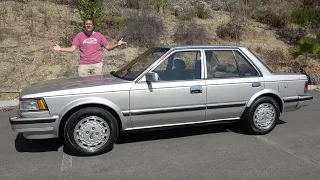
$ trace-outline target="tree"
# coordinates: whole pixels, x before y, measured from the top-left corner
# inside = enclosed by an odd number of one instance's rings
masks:
[[[88,18],[93,19],[96,25],[97,26],[99,27],[103,19],[102,6],[101,1],[97,0],[77,0],[77,8],[79,11],[80,16],[82,20],[84,20]]]
[[[316,38],[309,37],[305,37],[301,40],[300,40],[296,47],[291,52],[294,58],[296,58],[301,55],[303,55],[307,61],[310,57],[316,58],[320,56],[320,44],[317,40]]]
[[[296,46],[295,48],[291,50],[291,53],[295,60],[294,64],[299,66],[298,68],[300,73],[305,74],[308,76],[309,81],[310,81],[309,76],[306,72],[306,68],[309,67],[309,63],[312,58],[319,58],[320,56],[320,45],[316,38],[308,37],[304,37]]]

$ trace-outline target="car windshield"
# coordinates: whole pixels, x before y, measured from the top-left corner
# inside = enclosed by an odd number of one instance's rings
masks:
[[[140,74],[154,62],[158,59],[170,49],[168,48],[150,48],[145,52],[134,59],[118,70],[116,71],[112,71],[111,74],[119,78],[132,81],[133,80],[137,78]]]

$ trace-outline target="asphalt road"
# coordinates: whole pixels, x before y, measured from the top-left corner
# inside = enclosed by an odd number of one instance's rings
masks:
[[[313,104],[296,112],[281,115],[281,122],[270,134],[263,136],[254,136],[245,134],[240,128],[230,125],[218,125],[202,126],[194,128],[185,128],[152,132],[143,132],[135,134],[124,135],[109,153],[93,157],[78,157],[69,155],[57,140],[26,140],[20,135],[12,131],[7,118],[8,112],[0,112],[0,180],[7,180],[50,180],[63,180],[126,179],[199,179],[203,180],[207,179],[214,180],[221,179],[268,180],[272,179],[291,180],[320,180],[320,117],[318,116],[320,108],[320,92],[310,92],[314,97]]]

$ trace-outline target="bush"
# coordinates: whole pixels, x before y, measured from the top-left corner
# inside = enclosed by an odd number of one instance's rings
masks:
[[[298,43],[301,39],[302,38],[306,35],[306,33],[301,27],[297,28],[289,27],[285,27],[285,28],[278,29],[276,33],[278,37],[277,38],[281,40],[290,45],[294,45]]]
[[[82,21],[88,18],[90,18],[94,20],[96,26],[98,26],[101,24],[101,20],[103,16],[102,10],[101,6],[102,6],[101,2],[98,0],[77,0],[77,8],[79,11],[80,16],[82,20]]]
[[[264,4],[267,2],[262,2],[265,0],[225,0],[223,8],[226,11],[230,13],[237,14],[237,15],[250,17],[253,11],[261,7],[263,3]]]
[[[51,2],[56,4],[67,5],[72,5],[72,6],[76,4],[77,2],[77,0],[49,0],[50,3]],[[15,1],[22,2],[26,3],[27,1],[31,1],[29,0],[17,0]],[[48,0],[40,0],[43,1],[48,1]]]
[[[312,37],[305,37],[301,40],[300,40],[298,44],[292,50],[291,48],[291,53],[294,58],[296,58],[300,56],[300,55],[304,55],[304,56],[307,60],[311,58],[319,58],[320,56],[320,45],[317,41],[317,39]]]
[[[71,21],[68,22],[69,25],[66,27],[65,27],[61,36],[59,39],[59,44],[62,46],[66,47],[71,45],[72,41],[76,34],[83,30],[83,23],[78,23]]]
[[[142,12],[141,14],[138,14],[131,16],[126,20],[127,24],[123,31],[122,35],[126,41],[130,42],[130,44],[135,44],[139,46],[153,46],[159,43],[164,28],[162,20],[157,17],[158,16],[153,16],[150,14],[146,12]]]
[[[169,8],[170,4],[169,0],[151,0],[150,2],[153,7],[155,8],[157,12],[163,13]]]
[[[192,21],[181,21],[178,26],[173,36],[175,42],[179,43],[183,45],[199,45],[208,44],[210,41],[209,37],[207,35],[206,31],[204,27]]]
[[[196,5],[195,8],[195,14],[197,17],[201,19],[205,19],[210,18],[210,10],[206,8],[204,4],[198,4],[200,5]]]
[[[190,5],[188,6],[189,5],[186,5],[182,6],[178,6],[174,7],[174,15],[180,20],[184,21],[186,20],[190,20],[195,17],[196,11],[195,13],[195,9],[194,7]]]
[[[320,26],[320,10],[319,6],[318,8],[311,6],[313,7],[298,8],[294,9],[291,14],[291,21],[302,26],[307,26],[309,25],[313,28],[319,28]]]
[[[101,19],[100,22],[101,22],[99,27],[95,30],[98,31],[105,35],[106,35],[112,38],[117,38],[118,35],[120,35],[120,32],[126,24],[126,20],[121,17],[117,16],[108,16],[104,15]]]
[[[282,28],[286,25],[288,21],[286,15],[280,12],[275,12],[270,8],[266,8],[268,9],[261,9],[256,11],[253,15],[253,19],[257,20],[258,22],[266,24],[274,28]]]
[[[283,51],[284,50],[278,49],[263,49],[261,48],[258,53],[262,55],[262,57],[261,59],[272,69],[276,71],[280,70],[284,67],[291,67],[292,65],[292,63],[291,59],[288,58]]]
[[[223,24],[218,27],[216,31],[217,36],[223,39],[230,39],[228,38],[235,40],[241,40],[243,33],[244,29],[242,23],[241,25],[241,21],[233,18],[227,24]]]
[[[126,0],[123,6],[124,7],[132,9],[135,9],[139,10],[143,9],[147,9],[149,8],[149,4],[148,0]]]

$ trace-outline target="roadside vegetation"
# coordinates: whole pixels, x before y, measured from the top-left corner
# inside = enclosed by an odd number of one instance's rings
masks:
[[[43,80],[76,75],[78,62],[78,54],[60,54],[52,52],[49,48],[56,43],[65,46],[69,46],[75,34],[82,30],[82,20],[88,17],[95,19],[96,31],[102,32],[108,40],[114,43],[122,38],[129,43],[127,48],[110,52],[104,52],[105,66],[105,71],[114,70],[150,46],[159,45],[209,44],[216,45],[243,45],[248,47],[275,70],[295,72],[302,72],[308,75],[312,84],[319,83],[320,65],[320,0],[314,0],[193,0],[110,0],[106,1],[92,0],[1,0],[0,5],[4,8],[0,8],[0,54],[3,58],[0,62],[0,81],[2,85],[0,91],[17,91],[30,84]]]

